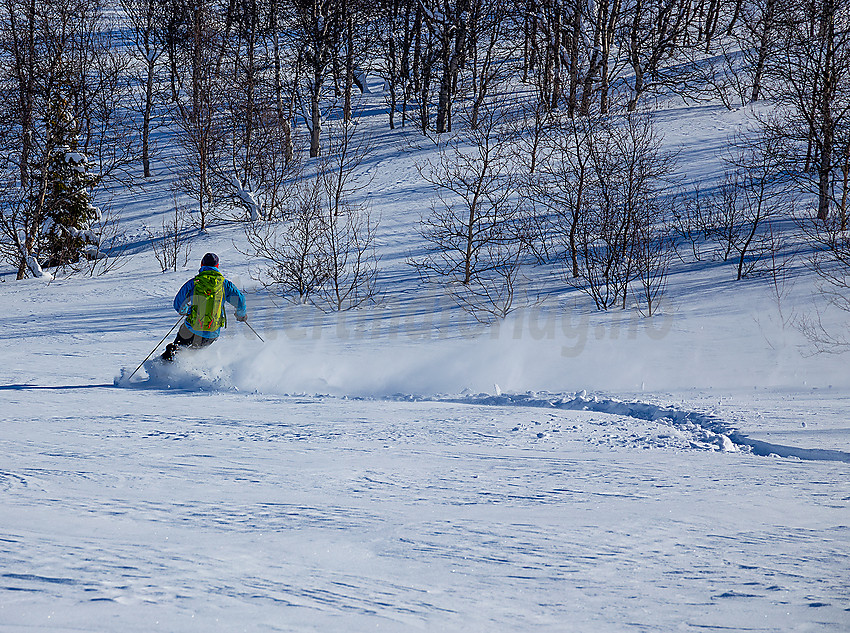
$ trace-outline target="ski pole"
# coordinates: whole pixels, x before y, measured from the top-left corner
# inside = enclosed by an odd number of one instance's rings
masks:
[[[154,353],[159,347],[171,334],[177,327],[186,318],[183,314],[177,322],[161,340],[156,346],[138,366],[127,379],[129,381],[133,376]]]
[[[254,329],[246,319],[245,321],[243,321],[256,336],[264,343],[265,343],[265,341]]]

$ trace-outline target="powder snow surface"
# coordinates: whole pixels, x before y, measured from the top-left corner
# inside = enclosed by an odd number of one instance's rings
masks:
[[[845,355],[814,355],[788,316],[813,311],[815,281],[801,265],[779,303],[763,278],[736,282],[731,268],[674,264],[663,310],[649,320],[629,309],[600,314],[550,270],[547,301],[519,310],[497,326],[482,327],[435,290],[424,287],[406,260],[423,246],[415,225],[430,200],[414,166],[434,149],[411,150],[408,131],[386,132],[383,114],[363,121],[377,133],[368,203],[382,220],[378,236],[383,292],[381,304],[337,316],[272,299],[251,280],[257,263],[239,253],[245,236],[231,223],[193,237],[190,267],[161,274],[143,236],[173,210],[165,164],[145,192],[134,192],[121,209],[133,257],[107,276],[16,282],[3,270],[0,381],[0,632],[364,631],[563,632],[626,631],[850,631],[850,388]],[[170,300],[206,251],[218,252],[223,272],[247,292],[251,322],[267,343],[233,320],[220,342],[166,367],[153,363],[129,375],[178,320]],[[693,181],[714,178],[723,170],[716,152],[747,119],[747,113],[700,107],[663,111],[657,116],[668,144],[679,150],[683,176]],[[824,315],[846,332],[847,314]],[[382,95],[365,96],[380,113]]]
[[[784,630],[812,628],[840,631],[848,621],[847,464],[768,458],[692,448],[689,435],[667,425],[590,412],[446,403],[131,390],[95,388],[18,389],[5,393],[2,445],[3,536],[0,544],[3,630],[171,631],[244,630],[666,631],[683,629]],[[34,398],[41,414],[33,420],[25,412]]]

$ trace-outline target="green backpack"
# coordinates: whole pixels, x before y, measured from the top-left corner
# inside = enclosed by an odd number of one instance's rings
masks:
[[[208,332],[215,331],[222,327],[226,327],[226,317],[222,309],[224,297],[224,276],[216,270],[206,270],[199,273],[194,279],[194,289],[189,317],[189,324],[192,329],[199,332]]]

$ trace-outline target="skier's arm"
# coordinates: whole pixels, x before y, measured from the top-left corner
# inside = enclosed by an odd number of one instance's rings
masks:
[[[236,308],[236,318],[244,318],[247,314],[247,304],[243,294],[233,283],[228,280],[225,280],[224,288],[225,292],[225,300]]]
[[[174,299],[173,307],[179,314],[187,314],[189,305],[190,305],[194,289],[194,279],[191,279],[185,283],[178,292]]]

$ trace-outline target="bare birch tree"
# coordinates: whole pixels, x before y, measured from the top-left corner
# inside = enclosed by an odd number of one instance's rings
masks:
[[[437,161],[424,164],[420,170],[424,178],[436,187],[436,195],[430,215],[422,219],[420,231],[430,246],[426,255],[411,262],[426,280],[446,285],[455,300],[478,318],[503,317],[515,307],[517,280],[529,240],[526,210],[518,201],[519,178],[514,135],[496,110],[486,109],[480,125],[455,136],[442,147]]]

